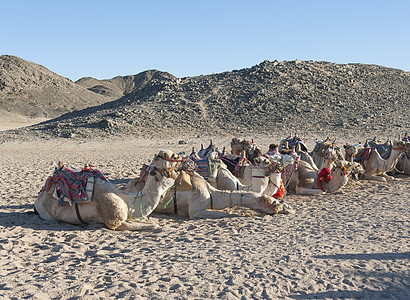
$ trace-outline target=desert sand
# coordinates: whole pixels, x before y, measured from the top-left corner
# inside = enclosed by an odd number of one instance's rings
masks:
[[[64,223],[43,221],[33,213],[33,204],[47,177],[51,175],[58,161],[77,168],[89,163],[104,173],[110,181],[121,186],[138,175],[141,164],[149,162],[160,149],[190,152],[192,146],[200,149],[200,143],[208,144],[210,137],[192,138],[171,137],[166,139],[152,138],[113,139],[99,140],[39,139],[6,142],[0,145],[0,278],[0,299],[111,299],[115,298],[138,299],[361,299],[410,299],[410,226],[410,177],[398,176],[393,182],[353,181],[340,192],[316,196],[302,196],[290,195],[285,199],[296,211],[295,215],[264,215],[248,210],[234,210],[232,215],[226,218],[193,220],[158,214],[150,217],[162,227],[158,231],[118,232],[107,229],[103,224],[76,226]],[[270,143],[279,141],[279,136],[261,136],[256,139],[265,152]],[[211,137],[219,147],[228,146],[232,136]],[[346,137],[346,141],[357,142],[353,137]],[[306,140],[312,148],[314,140]],[[187,144],[179,144],[179,140],[185,140]]]

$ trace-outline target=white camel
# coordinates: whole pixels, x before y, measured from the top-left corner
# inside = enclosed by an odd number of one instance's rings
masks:
[[[324,168],[318,175],[311,165],[304,161],[300,161],[299,166],[291,178],[289,184],[289,191],[295,192],[297,194],[319,194],[336,192],[346,185],[348,181],[346,166],[346,162],[342,161],[336,162],[330,171],[330,176],[326,179],[322,179],[321,174],[323,170],[327,170]]]
[[[403,153],[398,160],[396,165],[395,168],[396,173],[402,173],[400,174],[410,175],[410,151],[406,151],[408,152]]]
[[[367,159],[366,159],[361,162],[365,170],[363,175],[364,179],[382,181],[391,180],[395,178],[385,173],[393,170],[397,163],[401,154],[405,152],[410,150],[410,144],[403,141],[394,141],[392,145],[391,153],[388,159],[383,159],[377,150],[373,148],[371,149]]]
[[[215,180],[215,184],[210,183],[216,188],[222,190],[238,190],[253,191],[260,194],[267,188],[268,182],[268,177],[271,172],[271,161],[267,158],[262,156],[254,159],[254,163],[245,165],[244,169],[242,181],[248,183],[247,185],[242,183],[239,179],[234,176],[227,168],[221,168],[216,171]]]
[[[169,150],[161,151],[155,156],[152,169],[141,192],[133,194],[130,194],[118,189],[115,185],[107,181],[96,178],[95,181],[91,202],[75,205],[70,205],[67,201],[62,204],[52,196],[56,184],[55,182],[49,191],[42,190],[34,204],[35,209],[43,220],[57,220],[73,224],[90,223],[102,222],[109,228],[113,230],[135,230],[156,229],[158,225],[146,219],[157,206],[164,192],[165,192],[174,185],[176,175],[175,170],[179,164],[180,156]]]
[[[326,138],[326,140],[317,142],[315,147],[311,154],[312,157],[319,171],[320,170],[326,167],[331,168],[336,161],[344,159],[339,147],[334,142],[330,143]]]
[[[288,205],[277,200],[272,197],[249,191],[237,191],[219,190],[213,187],[199,175],[193,172],[190,176],[192,189],[183,191],[169,192],[160,203],[169,203],[166,207],[159,205],[155,211],[163,213],[176,213],[177,215],[192,218],[218,218],[227,216],[227,213],[219,211],[214,211],[236,206],[245,207],[268,214],[275,214],[279,213],[288,214],[293,214],[294,210]]]
[[[191,218],[218,218],[227,216],[227,213],[212,210],[221,210],[225,208],[238,206],[245,207],[260,211],[267,214],[275,214],[280,213],[289,214],[293,214],[294,210],[288,205],[268,196],[251,191],[239,191],[219,190],[210,185],[203,177],[196,173],[189,174],[181,171],[183,175],[177,178],[175,187],[168,192],[154,211],[161,213],[172,213]],[[126,192],[136,193],[141,186],[137,184],[129,184],[125,188]]]

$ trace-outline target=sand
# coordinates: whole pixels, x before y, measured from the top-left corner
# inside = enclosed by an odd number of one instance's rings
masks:
[[[318,196],[288,196],[286,201],[296,209],[296,215],[259,215],[248,210],[248,215],[235,214],[226,218],[193,220],[157,214],[150,217],[161,225],[160,230],[140,232],[114,232],[99,224],[76,226],[59,222],[45,222],[33,213],[33,204],[42,185],[60,160],[79,169],[86,163],[91,163],[105,174],[112,182],[121,186],[138,175],[140,166],[148,161],[161,149],[190,152],[192,145],[198,149],[201,142],[207,145],[209,137],[186,140],[187,144],[178,144],[179,138],[170,139],[132,139],[127,141],[116,139],[83,141],[67,140],[39,140],[6,142],[0,145],[0,279],[0,299],[106,299],[110,298],[141,299],[336,299],[410,299],[410,245],[409,232],[410,177],[400,176],[391,182],[354,181],[338,193]],[[277,137],[260,137],[258,141],[265,151],[270,142],[279,142]],[[231,137],[214,137],[214,142],[219,146],[229,145]]]

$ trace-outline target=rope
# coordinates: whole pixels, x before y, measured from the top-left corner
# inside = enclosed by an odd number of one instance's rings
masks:
[[[139,222],[141,222],[144,218],[143,212],[142,209],[142,197],[143,195],[142,190],[141,192],[137,192],[137,194],[136,195],[132,206],[131,215],[134,221]],[[140,207],[141,219],[136,219],[133,215],[132,211],[134,210],[136,201],[139,194],[140,194]]]

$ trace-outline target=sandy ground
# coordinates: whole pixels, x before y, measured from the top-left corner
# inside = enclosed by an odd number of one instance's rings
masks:
[[[26,142],[8,142],[0,145],[0,285],[0,298],[11,299],[105,299],[112,298],[147,299],[344,299],[410,299],[410,226],[410,177],[400,177],[388,184],[366,181],[352,182],[339,193],[317,196],[288,196],[286,201],[296,209],[296,215],[252,216],[233,215],[227,218],[192,220],[156,214],[151,217],[161,225],[161,230],[142,232],[117,232],[109,230],[102,224],[78,226],[57,222],[45,222],[33,213],[33,204],[42,186],[60,159],[70,166],[80,168],[86,163],[91,163],[100,170],[115,184],[122,185],[138,175],[140,166],[148,161],[161,149],[190,152],[193,145],[198,149],[201,142],[208,144],[209,137],[189,139],[185,145],[178,144],[179,138],[169,140],[144,139],[91,141],[41,140]],[[266,152],[268,143],[279,142],[278,138],[259,137],[258,141]],[[228,146],[232,137],[213,138],[215,143]]]
[[[3,131],[15,129],[30,126],[47,120],[49,119],[43,118],[32,118],[24,117],[20,115],[13,114],[3,110],[0,110],[0,131]]]

